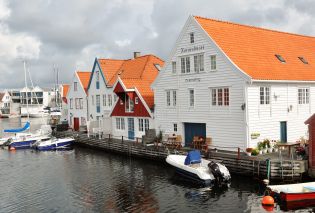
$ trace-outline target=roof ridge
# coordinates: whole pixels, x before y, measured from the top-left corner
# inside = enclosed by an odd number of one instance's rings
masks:
[[[296,36],[306,37],[313,38],[315,39],[315,36],[306,35],[294,33],[281,31],[278,30],[265,28],[256,26],[250,25],[241,24],[233,22],[220,20],[216,19],[214,19],[206,17],[196,16],[192,16],[195,18],[203,19],[212,21],[224,23],[238,26],[250,28],[261,30],[274,32],[278,33],[291,35]]]
[[[147,66],[149,65],[149,61],[152,56],[150,55],[148,55],[147,59],[144,66],[142,72],[141,70],[140,79],[142,79],[142,76],[145,71]]]

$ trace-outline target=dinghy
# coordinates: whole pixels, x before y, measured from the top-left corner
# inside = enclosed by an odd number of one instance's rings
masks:
[[[183,155],[167,155],[166,162],[174,167],[179,174],[197,183],[199,183],[205,186],[210,186],[215,184],[222,185],[229,185],[231,180],[230,174],[228,170],[224,165],[220,163],[207,160],[201,158],[200,152],[201,151],[197,150],[192,151],[188,152],[187,156]]]
[[[285,203],[292,202],[311,202],[315,204],[315,182],[310,182],[306,183],[291,184],[279,185],[273,185],[267,186],[267,190],[269,190],[271,196],[275,197],[276,199],[280,199],[281,202],[287,202]]]

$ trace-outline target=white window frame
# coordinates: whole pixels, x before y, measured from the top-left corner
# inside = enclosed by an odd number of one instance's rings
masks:
[[[108,106],[112,106],[112,95],[110,94],[108,94]]]
[[[178,124],[177,123],[173,123],[173,131],[176,132],[178,131]]]
[[[171,106],[171,94],[170,90],[167,90],[166,93],[166,106],[169,107]]]
[[[79,102],[79,98],[75,98],[75,109],[79,109],[80,107]]]
[[[216,55],[210,55],[210,70],[212,71],[216,71],[217,69],[217,59]]]
[[[301,105],[309,104],[310,96],[310,89],[306,87],[302,87],[298,88],[298,104]]]
[[[177,70],[176,69],[176,61],[172,61],[172,73],[175,74]]]
[[[146,132],[149,128],[149,119],[141,118],[139,118],[138,121],[138,128],[139,132]]]
[[[104,94],[102,95],[103,99],[103,106],[106,106],[107,105],[106,100],[106,94]]]
[[[125,121],[124,117],[119,118],[121,117],[116,117],[116,130],[125,130]]]
[[[139,98],[137,97],[135,97],[135,104],[138,104],[139,102]]]
[[[125,112],[129,113],[133,113],[134,111],[134,103],[132,99],[126,94],[125,97]]]
[[[74,99],[70,98],[70,109],[73,109],[73,100]]]
[[[172,90],[172,96],[173,106],[176,107],[177,101],[177,91],[176,90]]]
[[[270,89],[271,91],[270,87],[266,86],[263,86],[259,87],[259,101],[260,105],[269,105],[270,103]]]
[[[83,102],[83,98],[79,98],[79,101],[80,109],[83,109],[84,108],[83,104],[84,106]]]
[[[195,92],[194,88],[189,88],[188,91],[189,102],[189,106],[190,108],[194,108],[195,106]]]
[[[194,60],[194,72],[196,73],[203,72],[204,70],[204,54],[198,54],[193,56]]]
[[[74,91],[78,91],[78,82],[74,82]]]
[[[211,106],[218,107],[229,107],[230,105],[230,88],[228,87],[220,87],[216,88],[211,88]]]

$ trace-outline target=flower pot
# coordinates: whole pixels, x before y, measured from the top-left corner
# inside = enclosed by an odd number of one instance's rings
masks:
[[[268,148],[268,153],[272,153],[273,149],[272,148]]]

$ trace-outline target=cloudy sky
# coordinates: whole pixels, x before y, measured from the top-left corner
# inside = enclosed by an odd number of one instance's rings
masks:
[[[151,53],[155,54],[163,59],[167,58],[182,27],[190,14],[223,20],[264,27],[285,31],[315,36],[315,0],[223,0],[218,1],[210,0],[66,0],[0,0],[0,89],[22,87],[24,84],[22,59],[27,59],[34,83],[43,87],[52,86],[54,82],[53,64],[57,66],[60,72],[60,81],[66,83],[70,81],[75,70],[91,70],[95,57],[116,58],[126,59],[132,57],[133,51],[139,51],[143,54]]]

